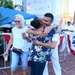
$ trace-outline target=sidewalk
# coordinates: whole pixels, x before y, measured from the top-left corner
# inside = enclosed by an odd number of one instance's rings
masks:
[[[71,54],[67,56],[66,57],[66,62],[64,62],[64,70],[68,73],[65,73],[62,69],[62,75],[75,75],[75,56]],[[53,71],[52,65],[50,63],[49,65],[49,75],[55,75]]]
[[[65,73],[62,69],[62,75],[75,75],[75,56],[71,54],[67,56],[66,57],[66,62],[64,62],[64,69],[65,69],[67,73]],[[0,70],[0,75],[10,75],[10,69],[2,69],[4,70]],[[51,64],[50,62],[48,66],[49,68],[49,75],[55,75]],[[18,67],[17,72],[16,70],[16,75],[22,75],[22,71],[21,67]],[[3,61],[2,63],[3,59],[3,58],[0,57],[0,68],[3,64]],[[28,75],[30,75],[30,69],[28,67],[27,74]],[[7,63],[8,65],[10,64],[8,63]]]

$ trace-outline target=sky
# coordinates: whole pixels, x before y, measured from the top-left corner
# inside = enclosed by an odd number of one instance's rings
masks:
[[[12,0],[14,3],[22,5],[22,0]]]

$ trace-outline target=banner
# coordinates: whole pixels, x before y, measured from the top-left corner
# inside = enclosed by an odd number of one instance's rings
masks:
[[[75,55],[75,33],[70,34],[72,35],[68,35],[68,45],[71,52],[71,53]]]
[[[64,35],[63,35],[61,36],[60,37],[60,42],[58,46],[58,50],[60,50],[60,52],[64,51],[66,47],[66,39]]]

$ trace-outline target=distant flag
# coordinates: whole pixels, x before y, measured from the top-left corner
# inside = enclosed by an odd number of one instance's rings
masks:
[[[60,25],[62,25],[62,16],[60,16],[59,26]]]

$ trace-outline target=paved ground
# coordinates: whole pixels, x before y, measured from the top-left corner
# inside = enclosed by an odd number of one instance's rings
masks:
[[[64,70],[68,73],[65,73],[62,69],[62,75],[75,75],[75,56],[71,54],[67,56],[66,57],[66,62],[64,62]],[[8,69],[0,69],[0,73],[0,75],[10,75],[10,68]],[[50,62],[48,66],[49,68],[49,75],[55,75],[51,64]],[[19,66],[16,72],[16,75],[22,75],[22,70]],[[4,58],[0,57],[0,68],[1,68],[2,65],[3,67],[3,59]],[[30,69],[28,67],[27,74],[28,75],[30,75]],[[9,65],[9,62],[7,62],[7,65]]]

